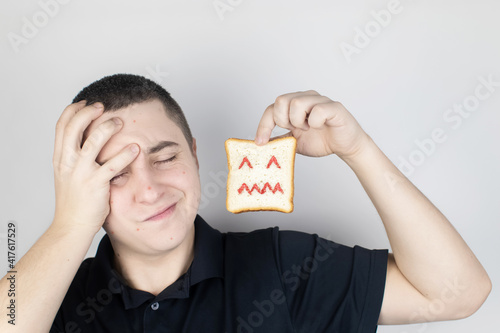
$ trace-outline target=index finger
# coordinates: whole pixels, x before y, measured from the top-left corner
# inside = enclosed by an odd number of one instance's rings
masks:
[[[278,120],[278,126],[291,130],[295,127],[290,122],[290,105],[293,99],[309,96],[320,96],[320,94],[312,89],[307,91],[302,91],[284,94],[277,97],[275,103],[274,103],[267,107],[262,117],[258,127],[255,139],[255,143],[258,145],[264,145],[269,141],[272,131],[277,124]]]
[[[274,108],[274,104],[270,104],[266,109],[259,123],[255,139],[255,143],[258,145],[262,145],[266,144],[269,140],[271,136],[272,131],[276,125],[273,115]]]

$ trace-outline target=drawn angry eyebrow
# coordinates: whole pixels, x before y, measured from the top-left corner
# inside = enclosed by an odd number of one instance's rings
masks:
[[[281,168],[277,161],[276,157],[273,155],[270,160],[267,166],[268,169],[271,165],[273,163],[279,168]]]
[[[244,166],[245,162],[249,167],[249,168],[253,168],[247,157],[245,156],[242,161],[238,169],[240,169]]]
[[[279,168],[281,168],[275,156],[273,154],[269,161],[266,168],[270,168],[270,167],[273,163]],[[247,157],[248,156],[245,156],[240,164],[238,169],[240,169],[246,164],[250,167],[248,168],[253,168],[253,167]]]

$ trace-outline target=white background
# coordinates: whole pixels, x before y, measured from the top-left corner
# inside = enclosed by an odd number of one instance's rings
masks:
[[[222,231],[245,231],[272,226],[309,232],[348,245],[358,244],[368,248],[389,248],[379,217],[351,170],[336,156],[316,159],[297,156],[295,178],[295,211],[291,214],[269,212],[234,215],[225,210],[224,176],[228,168],[223,144],[228,137],[253,138],[261,113],[280,94],[302,90],[313,89],[344,104],[394,163],[412,158],[416,165],[409,177],[449,218],[486,268],[493,282],[493,292],[478,313],[462,321],[406,326],[380,327],[378,332],[447,332],[496,331],[500,304],[499,234],[500,204],[499,112],[500,92],[499,86],[458,124],[444,118],[450,108],[472,100],[480,76],[500,82],[500,4],[496,1],[432,1],[401,0],[398,14],[392,14],[389,23],[380,29],[371,12],[386,9],[390,1],[273,1],[221,0],[232,9],[218,14],[213,1],[68,1],[47,15],[38,1],[3,1],[0,13],[0,94],[1,110],[0,127],[1,177],[0,197],[1,269],[6,272],[6,226],[9,219],[18,223],[18,258],[22,256],[51,223],[54,210],[52,159],[55,123],[63,109],[84,86],[106,75],[125,72],[149,76],[164,86],[183,107],[198,143],[204,207],[199,212],[211,225]],[[443,131],[446,139],[424,154],[415,142],[428,140],[436,127]],[[356,31],[371,27],[368,45],[361,45]],[[354,45],[359,44],[358,52],[346,58],[340,45]],[[17,44],[12,41],[14,34],[25,40]],[[101,232],[89,252],[92,257]],[[38,32],[25,27],[36,23]]]

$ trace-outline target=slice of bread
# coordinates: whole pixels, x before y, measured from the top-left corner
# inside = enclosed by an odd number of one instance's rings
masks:
[[[227,183],[227,195],[226,204],[227,210],[233,213],[238,213],[250,211],[257,211],[270,210],[288,213],[293,212],[294,176],[294,166],[296,146],[296,139],[292,137],[286,137],[273,140],[263,146],[257,146],[253,140],[231,139],[226,140],[225,145],[229,171]]]

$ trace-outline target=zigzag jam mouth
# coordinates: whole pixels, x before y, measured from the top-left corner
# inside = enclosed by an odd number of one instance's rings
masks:
[[[283,194],[284,192],[281,187],[279,182],[275,184],[274,189],[273,189],[269,183],[270,182],[266,182],[263,187],[262,190],[256,183],[252,186],[251,190],[246,183],[243,183],[239,189],[238,188],[238,193],[240,194],[245,190],[251,195],[254,190],[259,193],[262,194],[266,193],[266,190],[269,189],[274,194],[278,191],[282,193]]]

